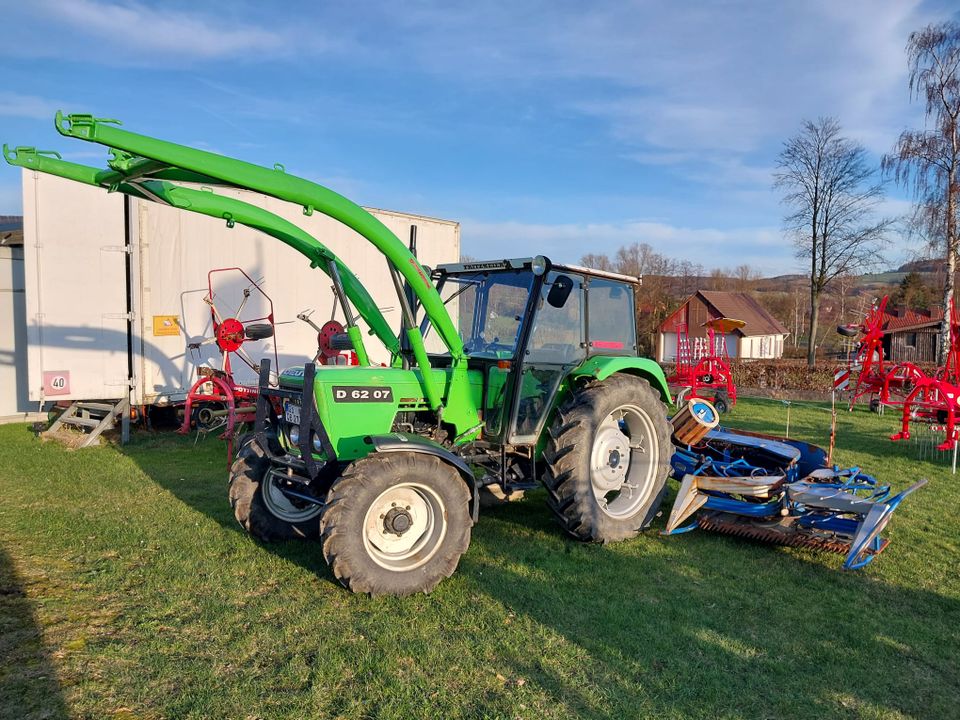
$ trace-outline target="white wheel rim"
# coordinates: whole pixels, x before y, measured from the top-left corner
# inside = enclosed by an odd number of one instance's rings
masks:
[[[407,571],[418,567],[429,561],[440,548],[446,533],[446,511],[442,499],[434,490],[420,483],[399,483],[382,492],[371,504],[364,517],[362,534],[365,549],[370,557],[381,567],[395,571]]]
[[[264,503],[270,513],[281,520],[291,523],[297,523],[306,521],[318,516],[323,509],[321,505],[309,504],[305,500],[302,507],[295,504],[289,497],[285,495],[277,484],[275,474],[269,471],[263,481],[264,485],[262,495]]]
[[[655,425],[647,413],[636,405],[622,405],[611,412],[599,425],[592,444],[590,460],[590,473],[592,490],[600,508],[606,515],[618,519],[629,518],[647,504],[656,486],[660,449]]]

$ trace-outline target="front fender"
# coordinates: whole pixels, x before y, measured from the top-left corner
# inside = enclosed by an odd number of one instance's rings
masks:
[[[571,377],[577,380],[603,380],[616,373],[621,372],[639,376],[649,381],[652,387],[659,391],[664,402],[669,405],[672,401],[664,373],[661,367],[654,360],[646,358],[614,356],[595,356],[588,359],[571,373]]]

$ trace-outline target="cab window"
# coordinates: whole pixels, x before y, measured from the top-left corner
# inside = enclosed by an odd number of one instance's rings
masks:
[[[620,354],[631,355],[635,354],[636,336],[636,323],[634,315],[634,298],[632,286],[624,283],[600,278],[590,278],[587,291],[587,299],[588,317],[587,328],[590,352],[597,354]]]

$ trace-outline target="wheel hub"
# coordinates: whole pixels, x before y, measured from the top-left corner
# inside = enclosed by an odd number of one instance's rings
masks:
[[[609,425],[600,430],[595,441],[592,461],[593,471],[592,476],[594,485],[599,491],[608,492],[619,489],[624,482],[630,463],[630,449],[629,440],[617,425]]]
[[[409,530],[413,525],[413,519],[407,509],[394,507],[387,512],[384,517],[384,532],[391,533],[399,537]]]
[[[293,499],[282,491],[286,481],[281,473],[271,470],[264,479],[265,485],[262,492],[262,499],[269,512],[276,517],[286,522],[295,523],[311,520],[322,512],[323,508],[322,504],[313,504],[303,501]]]
[[[599,425],[596,430],[590,456],[590,475],[592,490],[602,512],[611,517],[618,518],[630,517],[647,502],[656,484],[656,474],[658,470],[659,447],[654,424],[645,411],[632,404],[625,404],[613,410]]]
[[[394,570],[408,570],[423,564],[435,553],[445,533],[445,512],[441,501],[435,491],[417,483],[402,483],[389,488],[379,495],[369,507],[364,520],[363,542],[372,559],[383,567]]]

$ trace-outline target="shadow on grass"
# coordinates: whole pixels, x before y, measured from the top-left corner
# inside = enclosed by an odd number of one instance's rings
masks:
[[[69,716],[52,661],[44,647],[42,633],[23,588],[23,584],[6,552],[0,547],[0,717],[24,720],[65,718]]]
[[[497,668],[541,687],[576,716],[614,719],[635,715],[639,707],[650,717],[895,717],[940,718],[953,715],[960,701],[959,600],[925,590],[897,587],[865,573],[841,573],[819,553],[788,550],[702,532],[670,539],[647,535],[630,544],[602,547],[569,543],[559,554],[541,546],[480,541],[481,555],[467,554],[459,569],[479,591],[505,604],[511,611],[555,632],[583,653],[585,661],[580,673],[558,668],[552,657],[533,647],[506,655],[511,667]],[[498,517],[502,530],[518,536],[541,523],[533,508],[504,507]]]
[[[118,448],[155,482],[186,505],[214,520],[226,530],[244,535],[264,549],[295,564],[339,586],[322,557],[319,543],[295,541],[266,543],[252,537],[237,523],[228,499],[228,472],[226,464],[226,444],[212,434],[196,442],[194,436],[183,436],[168,432],[139,433],[131,444]]]

